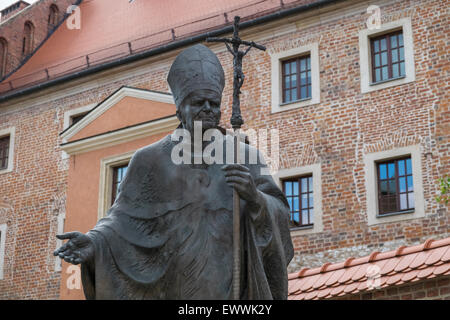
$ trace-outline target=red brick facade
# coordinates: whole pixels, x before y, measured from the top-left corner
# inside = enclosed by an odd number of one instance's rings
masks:
[[[448,71],[449,34],[448,5],[437,0],[409,1],[383,1],[381,18],[383,24],[407,17],[411,19],[414,49],[415,81],[367,93],[361,93],[358,31],[367,28],[366,2],[344,1],[330,13],[315,11],[312,17],[300,13],[297,18],[272,24],[263,36],[254,31],[267,48],[266,52],[251,51],[246,57],[244,68],[246,76],[241,103],[245,122],[244,129],[278,129],[280,133],[280,169],[299,167],[320,163],[321,172],[323,231],[309,234],[292,234],[296,254],[289,271],[298,271],[302,267],[315,267],[327,262],[338,262],[352,256],[364,256],[375,250],[381,251],[421,243],[430,238],[439,239],[450,236],[450,218],[448,207],[433,200],[440,190],[436,179],[450,174],[450,145]],[[62,155],[60,134],[63,130],[64,113],[79,107],[99,103],[123,85],[168,93],[166,80],[168,69],[176,53],[171,53],[136,66],[123,67],[50,88],[40,92],[0,103],[0,130],[15,126],[14,171],[0,175],[0,224],[7,224],[4,269],[4,278],[0,282],[0,299],[57,299],[64,284],[59,280],[67,265],[60,271],[55,271],[55,258],[51,255],[56,246],[57,215],[77,213],[65,211],[69,161],[76,162],[76,156],[66,160]],[[425,217],[368,226],[364,163],[364,155],[412,145],[420,145],[420,153]],[[271,54],[318,42],[320,85],[320,103],[271,114]],[[354,298],[390,298],[394,299],[449,298],[448,278],[420,283],[410,287],[387,289]],[[217,54],[223,65],[227,81],[222,102],[222,123],[228,128],[232,95],[232,61],[228,53],[222,50]],[[32,17],[25,13],[0,26],[0,35],[15,45],[10,54],[10,71],[18,64],[19,36],[11,24],[22,25]],[[48,8],[53,1],[41,1],[33,18],[36,27],[35,44],[45,38]],[[58,1],[61,12],[72,1]],[[252,32],[244,37],[253,39]]]
[[[22,54],[23,40],[25,23],[30,22],[33,27],[33,33],[31,51],[33,51],[47,38],[49,31],[48,21],[51,5],[55,5],[59,8],[58,21],[63,19],[67,9],[71,5],[77,2],[76,0],[45,0],[26,7],[22,3],[19,10],[22,10],[19,15],[13,12],[8,16],[2,17],[0,25],[0,38],[6,41],[8,49],[7,54],[6,65],[4,75],[7,75],[21,65],[22,61],[28,57]]]
[[[377,290],[370,292],[362,293],[341,298],[337,298],[337,300],[450,300],[450,277],[442,277],[442,278],[416,282],[416,283]]]

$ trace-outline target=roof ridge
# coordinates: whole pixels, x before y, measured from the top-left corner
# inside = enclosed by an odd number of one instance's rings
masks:
[[[327,262],[320,266],[311,269],[307,268],[303,268],[298,272],[289,274],[289,279],[304,278],[322,273],[324,273],[352,267],[384,260],[416,253],[445,246],[450,246],[450,237],[447,238],[436,240],[430,238],[423,243],[418,245],[406,246],[403,245],[396,249],[384,252],[374,251],[366,256],[358,258],[351,257],[342,262],[334,263]]]

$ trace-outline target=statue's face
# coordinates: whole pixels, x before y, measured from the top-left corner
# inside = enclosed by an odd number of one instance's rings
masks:
[[[221,95],[213,91],[204,89],[206,90],[198,90],[192,93],[187,97],[184,100],[178,108],[177,115],[182,123],[184,128],[188,130],[192,133],[194,129],[194,121],[202,121],[202,129],[205,130],[217,127],[219,123],[221,115],[220,107],[221,99]]]

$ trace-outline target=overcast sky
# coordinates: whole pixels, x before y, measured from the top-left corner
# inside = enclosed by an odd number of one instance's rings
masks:
[[[0,10],[3,10],[5,8],[18,1],[19,0],[0,0]],[[31,4],[35,2],[39,0],[23,0]]]

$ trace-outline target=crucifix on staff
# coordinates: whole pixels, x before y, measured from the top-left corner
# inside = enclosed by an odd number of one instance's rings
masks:
[[[239,34],[239,27],[240,17],[235,15],[233,27],[233,38],[207,38],[206,42],[223,42],[226,46],[228,50],[233,56],[233,96],[231,124],[234,131],[234,163],[238,163],[240,149],[238,146],[240,141],[239,137],[240,133],[240,129],[244,122],[241,115],[240,104],[240,100],[241,88],[245,79],[245,76],[242,69],[242,61],[244,56],[253,48],[265,51],[265,47],[257,44],[252,41],[251,42],[240,39]],[[240,268],[241,264],[240,259],[240,200],[238,192],[234,188],[233,193],[233,288],[233,299],[238,300],[240,297],[240,276],[241,272]],[[245,51],[238,49],[242,45],[248,46]]]

